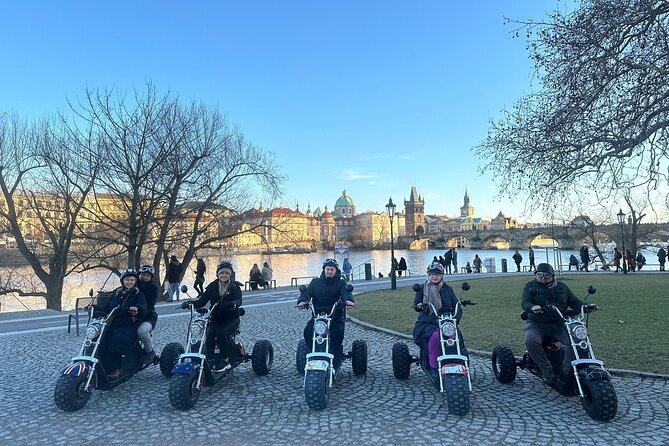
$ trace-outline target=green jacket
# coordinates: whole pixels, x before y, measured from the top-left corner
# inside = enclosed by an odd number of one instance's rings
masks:
[[[535,315],[530,309],[535,305],[545,306],[551,304],[558,308],[564,314],[568,307],[579,311],[583,302],[572,293],[568,286],[558,281],[556,287],[550,288],[534,280],[532,280],[525,285],[522,297],[522,308],[529,314],[529,320],[536,323],[549,324],[562,324],[563,322],[557,313],[549,310]],[[534,297],[530,293],[531,288],[536,288],[537,293]]]

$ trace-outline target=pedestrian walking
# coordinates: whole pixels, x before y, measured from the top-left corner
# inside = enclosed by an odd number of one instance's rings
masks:
[[[167,280],[169,285],[168,292],[168,301],[172,302],[175,298],[178,302],[180,295],[180,284],[182,277],[183,273],[183,269],[181,264],[177,259],[176,255],[172,255],[168,264],[167,271]]]

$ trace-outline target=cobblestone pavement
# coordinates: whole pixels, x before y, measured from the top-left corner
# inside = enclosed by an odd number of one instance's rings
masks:
[[[449,416],[443,397],[417,368],[412,368],[411,379],[401,382],[393,378],[390,360],[391,345],[399,339],[348,324],[345,345],[349,347],[353,339],[367,339],[370,348],[368,374],[363,377],[353,376],[349,362],[342,365],[343,375],[335,385],[328,408],[321,412],[310,411],[305,403],[301,377],[295,369],[295,349],[308,315],[287,303],[249,308],[242,320],[240,340],[244,341],[248,350],[257,339],[271,339],[275,349],[275,363],[268,377],[256,377],[248,364],[243,364],[217,386],[206,388],[193,411],[181,412],[171,406],[167,393],[169,380],[161,375],[157,366],[145,370],[111,392],[96,391],[84,409],[74,413],[61,412],[53,403],[53,388],[60,368],[76,353],[82,339],[61,331],[0,336],[0,444],[160,444],[167,445],[195,441],[199,444],[270,444],[275,445],[312,444],[517,444],[569,445],[576,444],[669,444],[669,383],[662,380],[634,378],[614,378],[619,400],[618,416],[609,423],[595,422],[586,415],[576,398],[565,398],[546,388],[531,376],[522,371],[514,384],[505,386],[495,383],[488,359],[473,359],[473,389],[470,413],[463,417]],[[172,341],[184,341],[187,315],[160,319],[155,338],[158,349]]]

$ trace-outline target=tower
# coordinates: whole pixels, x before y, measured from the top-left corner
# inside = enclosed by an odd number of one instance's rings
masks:
[[[412,236],[419,236],[425,233],[424,201],[418,194],[415,186],[412,186],[409,200],[404,200],[405,210],[405,226],[406,234]]]
[[[474,210],[473,206],[470,205],[467,189],[465,191],[464,199],[464,203],[462,207],[460,208],[461,216],[462,217],[467,218],[465,217],[474,218]]]

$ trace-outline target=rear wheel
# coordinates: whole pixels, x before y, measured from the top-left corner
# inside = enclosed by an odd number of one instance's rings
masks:
[[[445,395],[447,399],[448,410],[449,414],[460,416],[462,416],[468,413],[470,409],[470,400],[468,382],[466,375],[454,374],[448,374],[443,376]]]
[[[59,376],[54,389],[54,399],[57,406],[64,411],[75,411],[84,407],[92,394],[86,391],[85,385],[88,377],[85,373],[79,376],[65,375]]]
[[[410,374],[411,358],[408,347],[407,345],[401,342],[397,342],[393,345],[392,352],[392,361],[393,373],[396,379],[403,380],[407,380]]]
[[[507,384],[514,381],[517,373],[515,356],[510,348],[505,346],[497,346],[492,353],[492,365],[494,376],[500,383]]]
[[[615,417],[617,410],[617,395],[611,381],[603,379],[596,379],[592,380],[587,378],[581,380],[584,396],[581,400],[581,404],[588,415],[592,418],[599,421],[609,421]]]
[[[273,347],[270,341],[266,340],[260,340],[255,343],[252,352],[252,367],[257,376],[263,376],[268,374],[271,368],[273,361]]]
[[[175,374],[170,381],[169,392],[170,403],[177,409],[182,410],[187,410],[193,407],[199,398],[201,391],[197,387],[197,383],[199,372],[195,371],[190,374]]]
[[[182,345],[178,343],[170,343],[165,346],[161,352],[160,357],[160,368],[161,372],[164,376],[168,377],[172,376],[172,372],[174,368],[177,364],[179,355],[184,353],[184,349]]]
[[[301,339],[298,344],[296,354],[296,366],[298,373],[303,375],[305,373],[306,359],[306,355],[310,352],[304,339]]]
[[[366,374],[367,368],[368,351],[367,344],[364,340],[355,340],[352,345],[352,369],[355,375],[360,376]]]
[[[305,382],[305,397],[308,407],[313,410],[322,410],[326,408],[329,402],[330,393],[330,389],[328,381],[328,372],[323,370],[309,370],[306,375]]]

